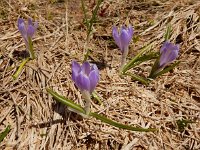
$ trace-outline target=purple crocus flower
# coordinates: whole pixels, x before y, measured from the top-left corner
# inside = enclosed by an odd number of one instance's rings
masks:
[[[166,41],[163,45],[160,50],[160,54],[161,54],[159,62],[159,68],[163,68],[172,62],[178,57],[179,49],[179,45],[174,45],[176,44],[171,43],[168,41]]]
[[[38,26],[39,25],[35,22],[34,24],[30,18],[29,17],[28,22],[27,26],[22,18],[19,18],[18,21],[18,29],[24,39],[27,44],[28,42],[28,38],[31,38],[31,40]]]
[[[82,91],[80,92],[86,91],[90,93],[91,94],[94,90],[99,80],[99,71],[96,65],[94,64],[90,65],[88,62],[84,62],[81,67],[76,61],[73,61],[72,64],[72,79],[75,83],[75,85]]]
[[[123,54],[126,51],[128,51],[128,46],[133,36],[134,31],[133,30],[132,26],[127,27],[127,28],[124,26],[123,25],[118,33],[118,30],[116,26],[114,26],[112,30],[112,34],[116,44],[117,44]]]
[[[34,34],[35,33],[38,26],[39,25],[35,22],[34,24],[30,18],[28,20],[28,24],[25,24],[24,20],[21,18],[19,18],[18,21],[18,29],[22,36],[25,42],[26,48],[29,52],[31,60],[32,59],[36,58],[35,57],[32,44],[32,38]]]
[[[122,53],[121,64],[121,69],[122,69],[126,62],[126,58],[128,54],[128,47],[131,40],[134,32],[132,27],[130,26],[126,28],[125,26],[122,26],[119,32],[118,31],[117,27],[115,25],[112,30],[112,34],[116,44],[117,44],[120,49]]]

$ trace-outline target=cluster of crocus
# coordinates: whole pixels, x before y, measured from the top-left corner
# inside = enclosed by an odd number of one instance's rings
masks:
[[[75,61],[73,61],[72,64],[72,79],[77,87],[79,88],[82,94],[82,95],[86,102],[85,107],[85,111],[87,116],[90,112],[91,98],[90,98],[92,93],[94,90],[99,80],[99,71],[96,65],[95,64],[91,64],[88,62],[87,61],[82,64],[82,66]]]
[[[128,47],[133,36],[134,31],[132,27],[132,26],[127,27],[123,26],[121,28],[119,32],[118,31],[117,27],[115,26],[114,25],[112,32],[113,37],[115,41],[115,42],[119,48],[122,53],[121,65],[121,69],[125,64],[126,62],[126,58],[128,54],[129,49]]]
[[[149,76],[151,79],[152,77],[155,78],[161,70],[162,71],[161,75],[162,74],[168,70],[169,70],[174,67],[172,67],[169,69],[164,70],[166,66],[167,66],[171,63],[178,57],[179,49],[179,45],[176,45],[166,40],[160,50],[160,56],[155,63],[155,64],[152,68],[152,70]],[[116,26],[114,26],[112,30],[112,34],[115,42],[117,46],[118,46],[122,53],[121,66],[121,71],[125,70],[124,66],[126,62],[126,58],[128,54],[128,47],[133,36],[134,32],[133,28],[130,26],[128,27],[122,26],[119,32]],[[151,54],[147,54],[143,56],[143,50],[139,55],[135,56],[126,67],[130,69],[137,61],[138,64],[140,63],[146,60],[152,59],[154,56]],[[140,81],[145,81],[137,75],[136,80],[141,79]],[[138,63],[138,60],[142,61]]]
[[[18,29],[22,36],[25,42],[26,48],[29,53],[31,59],[34,59],[35,57],[35,55],[33,49],[32,38],[34,34],[35,33],[38,26],[37,22],[33,23],[31,19],[29,18],[28,20],[28,24],[25,24],[24,20],[21,18],[19,18],[18,21]]]

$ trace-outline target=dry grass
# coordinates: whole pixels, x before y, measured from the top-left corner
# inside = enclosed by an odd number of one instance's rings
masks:
[[[71,61],[74,59],[80,62],[83,60],[83,49],[86,37],[86,32],[82,22],[83,16],[80,6],[80,2],[75,0],[65,1],[58,0],[53,3],[53,0],[46,1],[34,0],[20,0],[12,1],[0,0],[0,52],[1,56],[0,63],[0,131],[4,130],[7,125],[11,125],[11,131],[0,145],[1,149],[66,149],[78,150],[91,149],[114,149],[132,150],[151,149],[175,149],[177,150],[200,149],[200,56],[200,3],[196,0],[140,0],[124,1],[118,0],[114,1],[110,0],[105,1],[101,7],[101,13],[94,27],[92,40],[90,41],[89,46],[93,51],[89,61],[96,62],[100,70],[101,79],[96,89],[103,102],[103,105],[92,103],[92,111],[101,113],[112,119],[128,125],[137,125],[143,127],[154,127],[159,130],[154,133],[143,133],[133,132],[116,128],[103,123],[92,118],[88,119],[84,119],[76,114],[71,112],[64,106],[58,103],[46,92],[45,88],[50,87],[59,93],[72,100],[83,105],[80,92],[76,88],[71,80]],[[111,30],[113,24],[121,24],[125,22],[132,24],[135,28],[135,37],[139,40],[135,43],[132,42],[129,54],[130,58],[135,55],[142,46],[153,41],[155,50],[159,49],[164,39],[162,37],[167,25],[170,23],[173,29],[173,34],[170,40],[181,44],[180,56],[181,64],[175,68],[173,72],[168,73],[152,82],[149,86],[144,86],[136,82],[131,81],[128,77],[120,78],[118,72],[120,57],[120,53],[116,46],[112,43]],[[24,18],[31,17],[39,22],[39,28],[35,37],[34,45],[37,55],[37,59],[28,63],[19,79],[14,82],[11,77],[19,63],[19,54],[26,48],[17,29],[16,23],[19,16]],[[188,125],[183,132],[178,132],[177,119],[188,119],[196,122]],[[142,71],[146,72],[150,70],[150,61],[135,69],[137,73]],[[92,8],[93,1],[88,2],[88,6]]]

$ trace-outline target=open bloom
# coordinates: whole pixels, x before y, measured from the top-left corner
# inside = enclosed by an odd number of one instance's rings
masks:
[[[126,28],[125,26],[122,26],[119,32],[118,31],[117,27],[115,25],[112,30],[112,34],[116,44],[117,44],[123,54],[126,51],[128,51],[128,46],[133,36],[133,34],[134,32],[132,27],[130,26]]]
[[[22,18],[19,18],[18,21],[18,29],[24,39],[27,45],[29,40],[28,39],[28,38],[32,39],[33,36],[36,31],[36,30],[38,26],[39,25],[35,22],[34,24],[30,18],[29,17],[28,22],[27,26]]]
[[[81,91],[82,92],[86,91],[90,93],[91,94],[94,90],[99,80],[99,71],[96,65],[94,64],[92,64],[92,65],[87,62],[84,62],[81,67],[76,61],[73,61],[72,64],[72,79],[75,83],[75,84]]]
[[[159,68],[163,68],[172,62],[178,57],[179,49],[179,45],[174,45],[176,44],[171,43],[168,41],[166,41],[161,48],[160,51],[161,56],[159,62]]]

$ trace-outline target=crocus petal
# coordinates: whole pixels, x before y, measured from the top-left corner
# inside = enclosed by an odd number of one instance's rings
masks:
[[[162,47],[161,47],[160,52],[161,54],[164,50],[165,52],[165,49],[169,47],[171,44],[170,42],[166,41],[167,42],[164,42]]]
[[[132,38],[133,34],[134,34],[134,30],[133,30],[132,26],[129,26],[128,29],[128,33],[131,38]]]
[[[26,37],[26,29],[24,21],[22,18],[19,18],[18,21],[18,29],[20,33],[21,33],[24,38]]]
[[[79,72],[81,73],[77,76],[76,81],[75,83],[78,88],[82,91],[84,90],[89,91],[90,89],[90,81],[88,77],[82,72]]]
[[[18,18],[18,25],[25,22],[24,21],[22,18]]]
[[[82,72],[88,76],[89,76],[90,70],[90,66],[89,62],[84,62],[81,68]]]
[[[36,30],[38,26],[38,23],[36,22],[33,23],[31,18],[29,18],[28,21],[28,25],[30,25],[34,27],[35,29]]]
[[[89,76],[90,84],[90,92],[91,94],[94,90],[99,80],[99,74],[95,71],[97,70],[93,70],[90,74]]]
[[[115,42],[120,49],[121,51],[121,43],[120,38],[117,27],[115,25],[112,30],[112,34],[115,41]]]
[[[94,70],[96,73],[97,74],[99,75],[99,71],[96,65],[94,63],[91,67],[92,72]]]
[[[28,25],[27,30],[27,36],[31,38],[32,38],[35,32],[35,30],[34,26],[30,25]]]
[[[32,19],[30,18],[28,18],[28,25],[33,25]]]
[[[130,42],[132,37],[128,34],[127,30],[123,29],[122,29],[120,37],[122,49],[121,49],[123,53],[125,49],[126,50]]]
[[[175,45],[167,41],[168,42],[165,42],[161,48],[160,53],[161,53],[160,62],[160,68],[163,68],[170,63],[175,60],[178,56],[179,49],[179,45]]]
[[[76,76],[77,78],[79,71],[80,73],[81,68],[79,64],[75,61],[72,61],[72,79],[75,83],[76,81]]]

